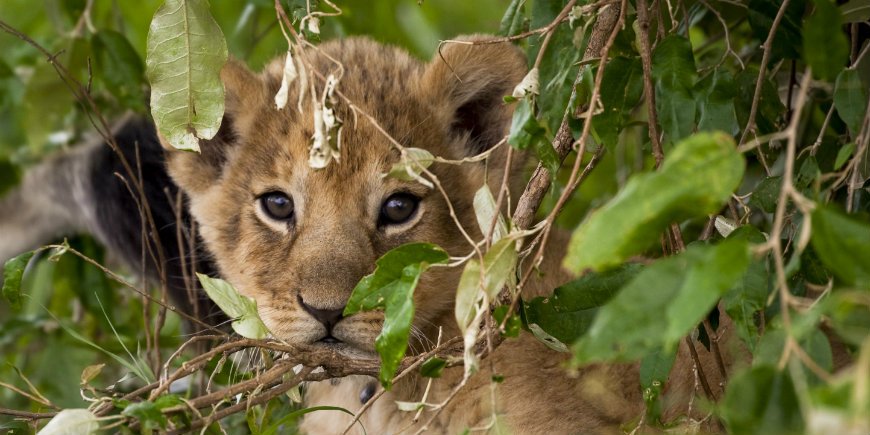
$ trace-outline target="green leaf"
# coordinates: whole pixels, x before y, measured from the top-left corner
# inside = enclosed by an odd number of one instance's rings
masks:
[[[812,69],[813,75],[823,80],[832,80],[847,63],[849,56],[849,44],[844,33],[837,30],[842,28],[842,16],[836,5],[829,0],[813,0],[815,11],[811,16],[804,20],[803,27],[803,45],[804,59]]]
[[[526,0],[512,0],[508,6],[500,22],[498,34],[502,36],[511,36],[518,33],[524,16],[523,11],[523,6]]]
[[[847,125],[854,139],[860,131],[863,120],[867,109],[868,93],[868,89],[862,82],[859,71],[852,69],[845,69],[836,78],[834,93],[834,104],[840,117]]]
[[[231,325],[234,331],[244,337],[256,339],[264,338],[270,333],[260,318],[257,309],[257,305],[255,300],[240,293],[228,282],[221,279],[209,277],[200,273],[196,273],[199,280],[210,299],[218,305],[225,314],[234,319]]]
[[[852,0],[839,6],[839,8],[845,22],[850,23],[858,23],[866,21],[870,18],[870,0]]]
[[[790,0],[773,40],[769,67],[783,58],[796,59],[800,57],[799,51],[802,44],[801,24],[806,7],[804,0]],[[771,29],[775,18],[784,0],[750,0],[747,9],[749,24],[756,39],[762,42],[766,40]]]
[[[767,257],[760,259],[752,259],[743,276],[722,298],[725,311],[731,318],[738,336],[746,343],[750,350],[754,350],[759,337],[759,330],[756,321],[756,314],[765,308],[769,293],[769,272],[767,268]],[[757,244],[764,243],[765,238],[759,230],[750,226],[742,226],[734,231],[728,238],[743,239],[750,243]]]
[[[523,323],[521,318],[521,314],[517,314],[511,315],[505,323],[505,317],[510,307],[506,305],[500,305],[493,310],[493,318],[496,320],[497,324],[504,324],[502,336],[507,337],[518,337],[520,331],[523,327]]]
[[[504,238],[494,244],[484,255],[482,272],[479,263],[476,259],[469,260],[460,278],[460,282],[457,290],[455,310],[455,318],[463,334],[475,316],[475,307],[482,297],[481,290],[492,300],[506,284],[514,285],[516,264],[518,259],[515,240],[508,238]]]
[[[782,181],[782,176],[776,176],[774,177],[768,177],[762,180],[755,188],[749,201],[750,205],[758,207],[768,213],[772,213],[775,211]]]
[[[702,79],[696,84],[693,92],[699,116],[698,125],[698,131],[711,130],[722,130],[734,136],[739,130],[734,103],[737,94],[735,84],[732,74],[727,70],[720,68],[715,70]]]
[[[144,107],[144,95],[143,91],[144,77],[144,67],[140,57],[124,35],[111,30],[101,30],[92,36],[91,43],[95,58],[99,76],[104,81],[115,96],[125,103],[128,107],[135,108]]]
[[[617,291],[638,274],[643,267],[638,264],[626,264],[613,270],[601,273],[591,273],[557,288],[550,297],[537,297],[521,305],[522,309],[521,313],[525,327],[536,325],[550,336],[564,343],[573,343],[586,332],[594,319],[600,307],[607,303]]]
[[[853,142],[849,142],[841,147],[837,154],[835,162],[833,168],[835,171],[838,170],[847,162],[854,152],[856,148],[856,144]]]
[[[421,375],[425,377],[432,378],[436,378],[440,377],[443,370],[446,367],[447,361],[441,358],[435,357],[431,357],[421,365],[420,370]]]
[[[752,368],[734,377],[729,383],[721,407],[725,424],[730,433],[750,435],[767,435],[792,434],[796,435],[804,433],[804,423],[801,413],[801,407],[791,378],[787,372],[781,372],[768,365],[760,365]]]
[[[162,413],[155,403],[148,401],[143,401],[130,404],[122,411],[122,415],[138,419],[144,433],[150,433],[152,429],[161,428],[166,428],[168,421],[166,417]]]
[[[855,285],[862,288],[870,288],[870,256],[867,251],[870,246],[870,223],[865,219],[859,219],[855,216],[845,215],[829,206],[821,205],[812,212],[812,230],[811,243],[821,261],[833,274],[847,285]]]
[[[870,308],[866,303],[866,291],[840,291],[834,293],[827,300],[823,301],[825,313],[829,318],[834,329],[839,337],[843,338],[844,341],[857,347],[861,345],[867,338],[867,331],[870,331]]]
[[[624,128],[629,119],[634,108],[639,102],[643,92],[642,69],[639,58],[615,57],[608,62],[605,74],[602,80],[600,91],[601,102],[603,106],[602,111],[593,118],[593,127],[600,141],[611,150],[616,146],[619,134]]]
[[[643,356],[657,349],[672,350],[683,336],[707,315],[717,301],[743,274],[749,261],[750,253],[746,241],[730,238],[714,246],[691,245],[684,253],[660,260],[644,269],[632,280],[609,302],[601,308],[588,331],[573,347],[574,358],[572,363],[576,365],[600,361],[629,361]]]
[[[492,233],[492,239],[495,243],[508,234],[508,228],[503,216],[496,208],[496,201],[492,194],[488,184],[484,184],[475,194],[473,200],[473,206],[477,222],[481,232],[484,235]],[[491,228],[494,223],[495,228]]]
[[[7,260],[4,265],[2,292],[4,298],[7,299],[14,310],[19,310],[21,307],[21,283],[26,266],[35,253],[28,252]]]
[[[656,108],[659,122],[668,142],[677,142],[690,135],[694,127],[695,117],[695,105],[692,89],[697,78],[697,74],[691,44],[687,38],[675,34],[667,37],[658,43],[652,56],[652,74],[655,84]]]
[[[732,137],[722,133],[702,133],[693,136],[676,145],[666,157],[659,171],[637,175],[630,179],[624,188],[605,206],[593,212],[589,218],[573,233],[563,265],[569,270],[578,273],[588,269],[601,270],[621,263],[631,256],[641,252],[657,241],[662,231],[672,222],[703,216],[716,212],[728,199],[742,178],[745,164],[743,157],[737,152]]]
[[[545,131],[536,118],[534,104],[528,97],[520,100],[515,108],[509,133],[508,142],[517,149],[526,149],[534,145],[534,141],[540,141],[545,139],[544,135]]]
[[[762,89],[759,101],[755,122],[759,135],[769,134],[780,129],[780,119],[787,110],[781,100],[776,84],[767,75],[762,84]],[[745,126],[748,120],[750,110],[754,96],[759,71],[757,65],[748,63],[746,69],[737,74],[736,81],[738,92],[735,108],[740,125]]]
[[[433,163],[435,159],[433,155],[427,150],[419,148],[409,148],[405,148],[405,154],[402,155],[400,162],[393,164],[389,172],[383,176],[393,177],[400,180],[409,181],[416,181],[421,179],[421,173]]]
[[[642,359],[639,372],[641,388],[648,389],[656,387],[656,382],[660,387],[666,382],[676,357],[676,348],[673,352],[655,351]]]
[[[375,271],[361,280],[353,290],[343,314],[349,316],[358,312],[379,309],[385,309],[385,318],[382,330],[376,339],[375,345],[382,361],[379,378],[384,388],[389,388],[399,364],[407,349],[410,329],[414,314],[413,294],[420,276],[430,265],[447,263],[449,255],[439,247],[426,243],[413,243],[400,246],[389,251],[377,260]]]
[[[208,0],[166,0],[152,19],[147,40],[146,73],[151,85],[151,112],[159,132],[174,148],[199,152],[199,139],[211,139],[219,129],[224,111],[224,94],[220,71],[227,59],[227,45],[220,28],[210,14]]]

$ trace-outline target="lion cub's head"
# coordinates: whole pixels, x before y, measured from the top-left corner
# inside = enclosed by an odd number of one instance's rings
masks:
[[[283,60],[279,59],[257,75],[233,60],[221,71],[226,90],[226,114],[218,137],[202,145],[202,154],[170,152],[169,171],[190,198],[190,209],[223,277],[257,301],[262,318],[275,335],[292,343],[343,342],[362,349],[371,349],[381,326],[381,313],[366,313],[342,319],[341,313],[351,292],[360,278],[374,269],[375,260],[390,249],[415,240],[435,243],[454,255],[466,255],[472,249],[455,224],[441,192],[416,182],[382,176],[399,160],[399,152],[378,128],[363,116],[356,116],[343,99],[335,110],[344,123],[340,159],[323,169],[309,168],[309,149],[314,131],[310,100],[306,97],[302,114],[296,108],[297,97],[292,90],[287,108],[277,111],[273,100],[281,81]],[[322,91],[326,75],[339,72],[330,57],[343,65],[345,71],[336,90],[377,121],[383,130],[404,146],[423,148],[438,156],[454,160],[477,154],[503,139],[512,110],[501,101],[523,77],[526,67],[520,51],[508,44],[448,45],[428,65],[415,60],[405,52],[364,39],[349,39],[320,45],[321,54],[309,53],[316,67],[315,88]],[[434,163],[429,169],[438,176],[466,230],[479,239],[472,208],[472,195],[486,180],[500,180],[504,158],[497,153],[487,168],[480,162],[460,166]],[[452,319],[453,296],[459,271],[442,269],[425,275],[416,292],[417,317],[414,324],[418,332]]]

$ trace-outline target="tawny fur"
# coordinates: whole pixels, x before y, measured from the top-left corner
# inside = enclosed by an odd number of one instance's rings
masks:
[[[368,119],[353,112],[345,100],[339,101],[338,116],[345,122],[340,160],[319,171],[307,166],[313,129],[310,103],[306,99],[301,114],[295,107],[296,96],[291,92],[288,108],[277,110],[272,100],[280,85],[282,59],[277,60],[258,75],[231,61],[222,72],[227,98],[227,112],[220,135],[202,146],[202,155],[170,151],[169,172],[190,198],[190,208],[224,278],[257,301],[266,324],[276,336],[292,343],[313,343],[324,336],[325,327],[300,308],[299,300],[322,309],[341,309],[357,281],[372,270],[376,259],[390,249],[411,241],[433,242],[458,257],[473,250],[457,227],[441,194],[420,184],[382,176],[400,156],[395,147]],[[525,58],[511,44],[448,45],[426,65],[403,52],[362,38],[323,43],[318,49],[345,67],[337,90],[404,146],[422,148],[447,159],[460,159],[490,147],[507,133],[512,108],[500,102],[525,75]],[[487,427],[495,416],[516,434],[611,433],[640,419],[644,409],[636,365],[592,366],[573,374],[564,368],[567,355],[552,351],[525,332],[520,338],[506,340],[481,366],[481,370],[427,429],[432,433],[460,433],[463,429]],[[425,273],[415,294],[416,316],[412,353],[431,346],[441,327],[444,338],[458,335],[453,314],[454,294],[461,268],[437,268]],[[473,194],[486,182],[496,189],[502,178],[506,147],[501,147],[488,162],[457,166],[436,163],[429,168],[440,179],[466,231],[480,241],[472,205]],[[412,421],[414,413],[398,411],[394,401],[420,401],[427,379],[412,376],[400,382],[364,415],[362,422],[369,434],[414,433],[431,415],[426,411],[419,422]],[[320,382],[307,387],[306,406],[334,405],[356,412],[362,405],[358,397],[371,378],[349,377],[336,383]],[[370,352],[383,320],[380,313],[366,313],[343,319],[332,333],[336,338]],[[410,223],[394,228],[378,228],[379,205],[393,192],[410,192],[423,198],[418,213]],[[565,237],[556,233],[545,256],[541,277],[525,289],[525,298],[544,294],[571,278],[560,266]],[[257,214],[257,196],[276,189],[291,195],[296,205],[296,224],[277,228]],[[686,399],[696,390],[691,361],[682,348],[671,386],[675,413],[685,412]],[[322,410],[305,416],[301,428],[311,434],[338,434],[349,422],[348,415]],[[462,367],[447,370],[433,385],[426,402],[439,404],[462,377]],[[322,90],[325,75],[340,73],[333,61],[309,49],[308,55],[316,66],[315,88]],[[514,202],[522,181],[511,176]],[[504,376],[503,384],[490,383],[493,374]],[[515,174],[523,162],[519,157],[511,169]],[[713,360],[701,349],[705,365]]]

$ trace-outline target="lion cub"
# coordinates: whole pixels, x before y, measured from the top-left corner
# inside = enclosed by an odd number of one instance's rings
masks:
[[[344,66],[338,89],[342,96],[335,113],[345,122],[339,159],[321,170],[309,167],[309,148],[314,130],[310,107],[277,109],[272,101],[281,84],[283,59],[277,60],[258,75],[233,60],[221,72],[226,91],[226,112],[219,135],[201,145],[202,154],[174,151],[161,152],[152,124],[141,120],[130,121],[116,134],[129,157],[143,156],[146,188],[169,260],[176,257],[174,218],[167,200],[177,185],[187,197],[189,209],[219,275],[256,300],[265,323],[276,336],[289,342],[343,347],[371,353],[382,324],[382,313],[364,313],[348,317],[340,315],[358,280],[373,270],[376,259],[392,248],[415,240],[435,243],[454,255],[466,255],[472,249],[454,222],[444,196],[420,183],[382,176],[399,160],[399,153],[379,127],[404,146],[423,148],[438,156],[455,160],[485,152],[505,137],[513,109],[502,101],[526,73],[525,57],[512,44],[447,45],[426,64],[399,49],[356,38],[326,43],[310,53],[320,88],[328,74],[339,74],[335,59]],[[639,419],[644,409],[635,365],[592,366],[571,377],[562,366],[566,356],[551,350],[526,333],[504,342],[481,366],[480,370],[426,429],[432,433],[459,433],[468,428],[505,427],[518,434],[611,433],[627,422]],[[51,161],[25,178],[22,188],[0,201],[0,258],[37,245],[65,231],[90,230],[114,250],[128,253],[130,263],[136,264],[142,249],[137,211],[125,188],[111,175],[118,163],[106,148],[95,145]],[[458,335],[452,310],[460,268],[439,268],[425,273],[415,294],[416,315],[411,350],[419,352],[431,347],[441,327],[445,338]],[[448,193],[458,219],[475,239],[480,240],[472,205],[473,193],[487,182],[495,187],[503,177],[506,147],[499,147],[488,161],[456,165],[434,163],[430,168]],[[427,413],[416,423],[413,413],[398,411],[395,401],[420,401],[427,380],[411,377],[400,382],[360,419],[369,434],[415,433],[429,418]],[[372,395],[374,379],[359,376],[308,385],[305,405],[334,405],[356,412]],[[526,289],[528,297],[546,293],[570,278],[560,267],[563,243],[553,240],[539,280]],[[301,429],[310,434],[338,434],[351,420],[346,414],[321,410],[305,416]],[[426,403],[441,403],[462,377],[462,367],[449,369],[433,383]],[[380,127],[353,113],[347,100],[378,121]],[[198,301],[177,290],[176,302],[195,307]],[[675,371],[691,381],[690,368],[678,362]],[[497,385],[490,381],[495,374],[505,379]],[[171,181],[163,173],[164,157]],[[523,164],[516,159],[512,170]]]
[[[222,276],[257,301],[264,321],[275,335],[292,343],[315,343],[374,351],[374,340],[381,328],[382,313],[365,313],[344,318],[340,316],[352,289],[383,253],[406,242],[423,241],[435,243],[454,255],[466,255],[472,249],[455,224],[442,194],[421,184],[383,176],[399,158],[399,152],[374,124],[353,114],[344,100],[336,107],[337,116],[345,121],[340,159],[323,169],[312,169],[307,160],[313,131],[312,114],[291,108],[277,111],[272,101],[281,83],[283,60],[278,60],[258,75],[233,62],[221,72],[227,94],[226,134],[202,146],[202,154],[169,152],[168,171],[190,199],[190,210]],[[505,137],[513,109],[502,100],[524,76],[527,63],[519,50],[508,44],[448,45],[428,64],[421,63],[400,50],[360,38],[323,44],[312,58],[321,78],[338,71],[333,59],[345,66],[338,90],[351,102],[376,119],[384,131],[405,146],[421,148],[448,159],[460,159],[483,152]],[[569,378],[561,365],[565,356],[550,350],[527,334],[500,346],[485,367],[427,429],[433,433],[458,433],[498,422],[518,433],[547,433],[592,432],[639,417],[643,409],[636,374],[622,366],[593,368],[594,375]],[[446,338],[457,335],[452,306],[461,268],[441,268],[424,273],[415,295],[415,338],[410,347],[419,351],[434,341],[440,326]],[[483,162],[460,165],[433,164],[430,169],[444,185],[460,222],[480,241],[472,205],[473,193],[485,183],[501,181],[506,147],[501,147],[490,160],[487,172]],[[415,424],[412,413],[398,411],[395,400],[420,401],[427,382],[414,378],[401,382],[361,418],[368,433],[414,433],[428,417]],[[308,386],[306,406],[337,405],[354,412],[369,398],[372,379],[353,377],[335,383],[325,382]],[[345,413],[319,412],[306,415],[301,428],[312,435],[338,433],[351,421]],[[543,279],[532,292],[547,292],[569,277],[559,269],[560,248],[553,248]],[[434,383],[426,402],[439,404],[461,378],[463,368],[455,368]],[[505,378],[493,393],[489,379],[496,374]]]

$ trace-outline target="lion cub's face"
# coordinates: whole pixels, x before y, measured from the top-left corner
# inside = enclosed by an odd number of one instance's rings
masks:
[[[202,155],[170,152],[170,173],[189,196],[191,211],[223,277],[257,301],[261,316],[274,335],[291,343],[344,343],[370,351],[381,326],[381,313],[365,313],[342,319],[341,313],[355,284],[374,269],[375,260],[392,248],[415,240],[435,243],[454,255],[465,255],[472,249],[457,227],[440,192],[418,183],[383,176],[400,157],[397,148],[369,120],[352,112],[345,100],[338,103],[337,114],[344,122],[341,157],[323,169],[313,169],[307,164],[313,129],[310,99],[306,99],[301,114],[296,107],[297,96],[290,95],[288,108],[277,110],[272,100],[280,85],[282,59],[257,76],[233,61],[221,72],[227,92],[227,114],[218,137],[202,145]],[[336,89],[363,111],[374,117],[383,129],[403,146],[422,148],[447,159],[459,159],[483,151],[503,138],[511,110],[500,101],[522,77],[526,65],[516,49],[507,45],[450,45],[427,66],[411,58],[406,53],[361,38],[321,45],[320,49],[344,64],[345,73]],[[415,325],[418,335],[452,319],[453,294],[459,271],[442,269],[425,274],[416,293],[417,316]],[[473,193],[486,182],[483,163],[458,166],[437,164],[429,168],[438,176],[466,230],[479,238],[471,204]],[[337,71],[334,63],[312,53],[317,70],[324,76]],[[490,179],[500,178],[501,157],[490,163]],[[320,91],[324,82],[318,77],[316,87]]]

